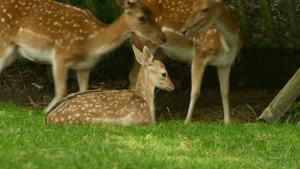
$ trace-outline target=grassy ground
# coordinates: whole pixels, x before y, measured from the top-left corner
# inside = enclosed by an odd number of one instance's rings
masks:
[[[300,165],[300,126],[289,124],[274,125],[259,123],[237,124],[233,124],[226,126],[221,123],[197,123],[185,124],[181,121],[159,122],[155,127],[143,126],[114,126],[92,125],[81,126],[75,125],[66,126],[62,125],[53,126],[49,125],[43,125],[44,115],[40,110],[27,110],[9,103],[7,104],[0,104],[0,163],[2,169],[11,168],[15,169],[22,168],[53,168],[57,169],[64,168],[162,168],[235,168],[298,168]]]

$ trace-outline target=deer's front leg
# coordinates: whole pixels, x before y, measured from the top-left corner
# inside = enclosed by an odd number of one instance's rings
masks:
[[[45,112],[47,112],[58,102],[66,95],[67,77],[68,68],[65,65],[63,61],[54,61],[56,62],[52,65],[53,69],[53,73],[55,89],[55,96],[49,104],[45,110]]]
[[[186,123],[191,121],[192,115],[194,108],[196,102],[198,97],[200,94],[202,79],[206,64],[204,59],[196,56],[193,60],[191,70],[191,77],[192,85],[191,89],[190,102],[187,116],[185,121]]]
[[[81,70],[77,70],[77,79],[79,87],[79,91],[81,92],[86,91],[88,90],[89,78],[90,69],[79,69]]]
[[[225,124],[231,123],[230,122],[230,116],[229,99],[229,79],[231,67],[231,65],[226,65],[224,66],[220,66],[216,69],[218,69],[218,73],[220,85],[220,88],[222,100],[223,106],[224,116],[224,120]]]

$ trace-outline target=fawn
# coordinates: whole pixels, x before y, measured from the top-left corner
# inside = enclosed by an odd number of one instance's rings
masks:
[[[143,49],[143,53],[138,50],[134,45],[133,47],[136,59],[142,66],[139,73],[135,90],[94,90],[72,94],[68,96],[54,106],[47,114],[45,122],[49,124],[55,124],[59,123],[66,124],[96,124],[94,123],[112,124],[129,125],[146,124],[151,125],[155,124],[155,110],[153,100],[154,102],[154,91],[155,87],[165,90],[170,91],[174,90],[174,86],[168,75],[167,71],[163,63],[157,60],[153,60],[153,56],[145,45]]]
[[[189,108],[185,122],[190,122],[196,101],[200,93],[202,79],[205,68],[208,65],[217,66],[224,113],[224,120],[225,124],[230,123],[230,118],[229,101],[228,97],[229,93],[229,80],[230,70],[237,54],[240,50],[242,46],[242,39],[237,21],[233,13],[229,7],[224,4],[222,0],[180,0],[176,1],[162,0],[142,0],[152,11],[158,24],[162,29],[168,40],[166,43],[158,45],[136,36],[132,37],[134,43],[139,49],[146,44],[154,54],[155,51],[155,57],[163,57],[166,55],[174,59],[182,61],[191,64],[191,77],[192,83]],[[135,63],[130,75],[131,88],[135,88],[137,73],[140,68],[139,64]]]
[[[113,50],[122,44],[126,39],[130,38],[132,34],[136,34],[157,44],[161,44],[165,42],[166,38],[156,23],[152,14],[148,7],[138,0],[117,0],[118,3],[124,10],[123,14],[111,24],[107,25],[100,22],[88,11],[57,2],[53,0],[0,0],[0,73],[17,59],[19,55],[32,61],[52,65],[55,89],[55,96],[45,110],[47,112],[56,103],[66,95],[67,85],[67,73],[69,68],[77,71],[77,78],[80,92],[88,89],[89,74],[90,70],[102,56]]]

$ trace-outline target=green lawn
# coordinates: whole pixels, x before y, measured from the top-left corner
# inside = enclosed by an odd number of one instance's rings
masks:
[[[44,114],[40,111],[24,109],[12,104],[9,103],[5,104],[0,104],[0,169],[10,168],[15,169],[22,168],[53,168],[57,169],[64,168],[81,168],[85,169],[98,168],[136,168],[140,169],[153,168],[173,169],[178,168],[266,168],[299,168],[300,164],[300,126],[289,124],[272,125],[260,123],[254,124],[233,124],[225,126],[221,123],[198,123],[184,124],[183,121],[159,122],[155,127],[143,126],[114,126],[92,125],[81,126],[77,125],[44,125]]]

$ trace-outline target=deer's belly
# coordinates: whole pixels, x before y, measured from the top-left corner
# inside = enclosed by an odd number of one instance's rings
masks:
[[[25,58],[34,62],[46,64],[52,64],[53,60],[55,56],[55,50],[40,50],[33,47],[28,46],[24,45],[20,45],[18,49],[18,52]]]
[[[164,50],[169,57],[176,60],[191,64],[194,56],[195,54],[194,50],[192,49],[184,48],[180,48],[175,46],[173,47],[163,47]]]
[[[125,125],[134,124],[135,120],[134,122],[134,119],[131,114],[128,115],[123,117],[113,118],[95,118],[97,117],[92,118],[94,123],[98,123],[111,124],[121,124]]]
[[[216,55],[213,57],[208,61],[208,65],[216,66],[231,65],[234,61],[237,54],[237,48],[234,48],[229,51],[222,50],[218,55]]]
[[[99,57],[90,57],[83,61],[71,62],[68,63],[67,67],[70,67],[72,69],[89,69],[93,67],[98,61],[101,58]]]

